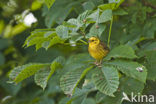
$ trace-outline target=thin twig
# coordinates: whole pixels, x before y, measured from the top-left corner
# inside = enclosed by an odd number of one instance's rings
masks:
[[[72,46],[70,45],[81,46],[88,45],[88,43],[87,42],[83,43],[85,42],[81,43],[63,43],[63,45],[69,45]]]
[[[110,49],[110,40],[112,28],[113,20],[113,15],[111,21],[110,26],[108,39],[108,43],[107,44]]]
[[[80,41],[86,45],[87,45],[89,44],[85,41],[81,39]]]

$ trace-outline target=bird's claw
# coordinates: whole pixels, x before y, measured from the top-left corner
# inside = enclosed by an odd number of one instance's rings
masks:
[[[99,65],[97,66],[100,68],[103,66]]]
[[[97,61],[93,63],[98,66],[100,64],[97,62]]]
[[[102,67],[101,64],[102,63],[98,63],[97,61],[93,63],[95,64],[95,65],[99,67]]]

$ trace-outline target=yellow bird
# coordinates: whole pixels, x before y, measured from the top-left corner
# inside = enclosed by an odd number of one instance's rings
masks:
[[[100,65],[102,63],[102,59],[108,54],[109,50],[109,49],[104,43],[99,40],[100,39],[96,37],[93,37],[89,38],[89,43],[88,50],[91,56],[95,59],[96,59],[96,60],[95,64],[98,65]]]

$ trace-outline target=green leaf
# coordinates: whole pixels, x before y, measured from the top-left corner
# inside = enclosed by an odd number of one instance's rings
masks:
[[[45,67],[39,70],[35,75],[35,83],[43,88],[43,91],[45,89],[50,78],[52,76],[56,69],[62,67],[65,61],[65,59],[61,56],[60,56],[55,59],[54,60],[50,66],[51,67]]]
[[[84,10],[93,10],[95,7],[94,3],[90,1],[87,1],[83,3],[83,6]]]
[[[40,49],[39,48],[44,47],[47,51],[49,47],[48,47],[50,42],[48,41],[44,41],[42,44],[42,46],[41,44],[38,49],[36,46],[36,50]]]
[[[84,36],[83,36],[79,33],[70,33],[71,37],[71,41],[74,41],[75,43],[80,40],[84,38]]]
[[[127,13],[124,9],[118,8],[118,9],[113,11],[113,15],[118,15],[123,16],[124,15],[128,15],[128,11]]]
[[[38,0],[35,1],[33,1],[31,7],[32,12],[33,11],[38,10],[41,8],[42,4],[43,3]]]
[[[55,0],[45,0],[45,2],[48,8],[49,8],[54,4]]]
[[[98,8],[104,11],[105,10],[109,9],[113,10],[115,8],[116,4],[117,3],[110,3],[108,4],[103,4],[98,6]]]
[[[96,95],[96,103],[105,104],[122,104],[123,98],[122,100],[123,96],[123,92],[127,94],[127,95],[131,95],[132,92],[137,95],[139,92],[141,95],[142,90],[143,92],[144,87],[144,83],[141,82],[132,78],[128,77],[124,77],[120,78],[120,85],[117,91],[117,92],[114,93],[115,97],[108,96],[100,92],[99,91]]]
[[[71,99],[69,97],[65,97],[61,99],[60,99],[58,104],[68,104],[67,102]],[[69,104],[70,104],[70,103]]]
[[[156,42],[148,41],[150,42],[145,43],[147,44],[142,44],[140,48],[141,48],[141,49],[137,51],[137,55],[140,57],[144,57],[147,53],[145,52],[154,51],[155,50]]]
[[[156,72],[156,69],[155,71],[156,67],[156,51],[149,51],[145,53],[146,57],[145,65],[146,65],[148,72],[147,79],[155,81],[156,79],[156,74],[155,76]]]
[[[56,24],[62,24],[62,23],[68,16],[71,12],[74,13],[71,11],[74,11],[75,14],[75,11],[74,10],[79,11],[77,12],[81,12],[83,11],[77,9],[79,8],[83,10],[82,6],[79,4],[83,1],[68,0],[55,0],[55,2],[52,7],[52,8],[49,9],[44,6],[43,5],[43,9],[41,10],[43,10],[42,15],[45,16],[45,25],[49,28],[50,28]],[[77,13],[76,14],[77,16]]]
[[[49,76],[48,77],[48,81],[50,78],[53,74],[57,68],[62,68],[65,62],[65,61],[64,57],[60,56],[56,58],[52,63],[50,67],[51,70]]]
[[[31,34],[26,40],[23,46],[27,46],[28,47],[33,45],[37,45],[35,46],[40,48],[41,46],[42,48],[42,44],[46,41],[50,40],[52,37],[56,36],[56,33],[52,30],[54,29],[37,29],[32,32],[31,33]]]
[[[56,44],[60,44],[58,43],[63,44],[64,42],[64,40],[57,36],[52,37],[54,38],[47,40],[49,41],[44,41],[46,42],[42,43],[42,48],[43,46],[46,50],[52,46]]]
[[[77,19],[73,18],[69,19],[66,23],[66,21],[63,22],[63,26],[70,28],[68,29],[72,28],[76,28],[77,23]]]
[[[84,104],[85,99],[86,101],[87,95],[88,94],[83,94],[85,95],[82,95],[74,99],[75,100],[71,102],[73,103],[66,103],[69,104]]]
[[[106,25],[104,24],[97,24],[99,25],[94,24],[91,28],[89,32],[89,37],[93,36],[97,36],[100,37],[105,30],[106,29]]]
[[[2,88],[9,94],[13,95],[13,96],[17,95],[21,88],[22,88],[22,84],[20,83],[16,85],[5,83],[9,80],[8,79],[7,77],[2,77],[4,78],[1,78],[0,84],[1,88]]]
[[[142,65],[136,62],[125,60],[121,59],[117,59],[109,62],[104,62],[110,65],[112,65],[116,66],[117,69],[120,70],[120,71],[128,76],[140,81],[144,83],[146,82],[147,73],[147,69]],[[141,72],[137,69],[142,69],[142,72]]]
[[[140,93],[141,94],[144,88],[144,83],[141,82],[133,78],[127,77],[122,77],[120,80],[120,85],[119,90],[121,90],[121,91],[126,93],[127,95],[131,95],[132,91],[135,95],[136,94]]]
[[[75,104],[79,103],[84,104],[84,101],[89,93],[96,90],[94,84],[92,83],[90,83],[84,86],[82,86],[82,89],[77,88],[75,89],[75,93],[73,95],[70,99],[71,100],[67,100],[69,101],[65,104],[69,104],[73,103],[71,104],[75,103],[73,104],[77,103]]]
[[[81,30],[83,33],[85,29],[90,23],[88,19],[89,14],[90,16],[91,11],[88,11],[88,10],[84,12],[77,17],[77,19],[81,25],[80,31]]]
[[[126,0],[109,0],[109,3],[116,3],[116,8],[114,9],[117,9],[120,5],[121,4]]]
[[[80,27],[82,27],[82,24],[80,23],[81,22],[76,19],[72,18],[73,19],[70,19],[66,22],[69,23],[75,26],[75,27],[68,28],[73,32],[77,32]]]
[[[99,5],[104,3],[104,1],[102,0],[87,0],[89,1],[86,0],[83,4],[84,11],[85,10],[93,10]]]
[[[69,38],[68,33],[68,28],[62,25],[61,25],[56,28],[56,32],[59,37],[63,39],[65,39]]]
[[[88,19],[92,19],[88,21],[92,21],[98,23],[99,23],[98,20],[99,22],[100,10],[98,9],[92,13],[88,16]]]
[[[96,104],[95,100],[92,98],[87,98],[80,104]]]
[[[125,1],[123,0],[109,0],[109,4],[103,4],[98,6],[98,8],[100,8],[101,10],[112,9],[110,10],[115,10]]]
[[[84,67],[79,68],[74,70],[72,70],[68,72],[64,75],[61,77],[60,82],[60,86],[62,90],[63,90],[65,94],[67,94],[71,96],[74,94],[76,88],[81,80],[84,78],[88,71],[92,69],[94,67],[92,66],[90,67],[89,67],[84,70],[83,69]]]
[[[44,33],[44,38],[46,38],[50,36],[50,35],[55,36],[56,36],[56,32],[54,31],[46,31],[48,32]]]
[[[53,37],[50,41],[48,48],[58,43],[64,43],[64,40],[60,39],[58,36],[54,36],[56,37]]]
[[[77,88],[75,89],[75,93],[73,94],[72,99],[76,97],[81,96],[85,94],[88,94],[93,91],[96,91],[96,89],[93,83],[92,82],[88,82],[85,86],[84,84],[81,89]]]
[[[109,3],[117,3],[122,0],[109,0]]]
[[[101,69],[95,69],[98,70],[97,73],[94,73],[92,78],[95,85],[98,90],[103,93],[110,96],[114,96],[113,94],[117,89],[119,85],[119,80],[118,71],[114,68],[116,67],[105,65],[103,65]]]
[[[117,0],[119,1],[116,6],[116,10],[125,0]]]
[[[79,104],[77,103],[82,104],[83,104],[84,101],[87,97],[87,93],[88,95],[89,91],[85,89],[78,89],[77,87],[76,92],[77,94],[72,96],[72,98],[65,104]]]
[[[83,53],[79,54],[75,54],[70,56],[66,61],[65,65],[64,65],[62,74],[64,75],[64,72],[68,72],[70,68],[70,72],[71,71],[78,69],[84,69],[84,66],[88,65],[87,66],[92,64],[94,61],[92,57],[91,59],[91,56],[87,53]]]
[[[105,59],[110,60],[112,58],[122,58],[133,59],[138,57],[136,56],[134,51],[130,46],[126,45],[122,45],[118,46],[112,49]]]
[[[11,41],[8,39],[0,39],[0,50],[2,50],[6,48],[10,45],[11,45],[12,41]]]
[[[23,46],[27,46],[28,47],[33,45],[37,43],[35,40],[37,40],[43,37],[43,36],[45,32],[39,32],[33,31],[31,34],[26,40]]]
[[[89,15],[90,15],[91,11],[88,11],[88,10],[84,12],[78,16],[77,20],[80,21],[81,24],[84,24],[84,20],[86,20]]]
[[[122,93],[117,91],[116,93],[115,91],[115,95],[114,93],[115,97],[108,96],[100,92],[97,92],[96,97],[96,103],[99,104],[122,104],[122,100],[123,96]]]
[[[99,23],[103,23],[111,20],[112,18],[112,10],[110,9],[106,10],[104,10],[100,16],[99,19]]]
[[[31,34],[26,40],[23,46],[27,46],[28,47],[34,45],[36,45],[36,50],[40,49],[42,47],[46,49],[46,50],[52,46],[58,43],[64,43],[64,40],[57,36],[57,35],[54,29],[36,29],[36,30],[31,33]]]
[[[109,3],[120,3],[124,1],[125,0],[109,0]]]
[[[71,55],[68,59],[66,63],[67,64],[71,64],[71,65],[75,63],[80,63],[87,64],[85,63],[89,64],[87,63],[92,62],[94,61],[92,57],[91,59],[91,56],[87,53],[81,53],[79,54]],[[84,59],[84,57],[85,57],[85,58]]]
[[[46,76],[49,76],[50,70],[50,68],[46,67],[44,68],[43,68],[37,71],[37,73],[35,75],[34,79],[36,84],[42,87],[44,91],[45,87],[46,88],[48,80],[48,77]]]
[[[4,55],[0,52],[0,65],[3,65],[5,63],[5,59]]]
[[[34,103],[41,104],[55,104],[55,103],[54,99],[52,99],[48,97],[41,97],[38,99],[39,100]]]
[[[14,82],[18,83],[27,78],[33,75],[39,70],[42,68],[46,67],[50,64],[46,64],[34,63],[30,63],[25,65],[19,66],[17,67],[12,70],[9,75],[9,79],[13,82]]]
[[[155,34],[156,28],[153,27],[156,27],[155,21],[156,23],[156,18],[152,18],[154,19],[151,19],[147,21],[146,22],[143,28],[142,36],[146,37],[147,38],[154,38],[155,36]]]
[[[3,20],[0,20],[0,35],[3,31],[5,26],[4,21]],[[3,4],[0,2],[0,4]],[[3,1],[2,1],[3,2]],[[2,6],[2,5],[1,5]]]

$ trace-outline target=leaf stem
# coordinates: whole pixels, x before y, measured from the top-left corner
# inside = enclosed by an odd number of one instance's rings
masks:
[[[74,45],[71,43],[63,43],[63,45]],[[77,45],[85,45],[82,43],[74,43]]]
[[[112,28],[113,20],[113,15],[111,21],[110,26],[108,39],[108,43],[107,44],[109,48],[110,46],[110,40]]]
[[[89,44],[85,41],[81,39],[80,41],[86,45],[87,45]]]

